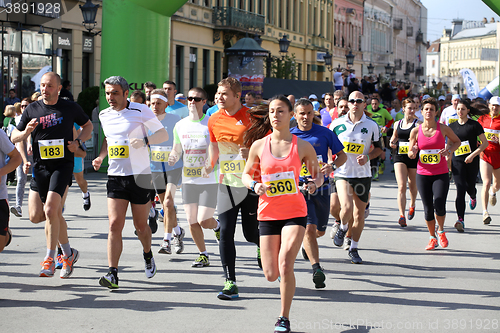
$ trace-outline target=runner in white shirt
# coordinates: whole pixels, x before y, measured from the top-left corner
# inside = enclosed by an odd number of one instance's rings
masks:
[[[145,263],[145,273],[148,278],[152,278],[156,272],[156,268],[151,249],[151,230],[147,223],[149,207],[151,184],[151,174],[147,144],[157,144],[167,140],[168,135],[165,129],[150,109],[144,104],[140,104],[127,101],[129,86],[126,80],[119,76],[112,76],[104,81],[106,98],[110,107],[102,111],[99,116],[105,137],[99,155],[92,163],[95,170],[99,169],[105,157],[109,155],[108,179],[107,186],[109,227],[108,242],[108,259],[109,269],[108,273],[99,279],[99,284],[111,289],[118,288],[118,264],[122,249],[122,232],[125,222],[127,208],[130,202],[134,225],[143,247]],[[155,134],[148,137],[147,130]]]
[[[335,182],[341,206],[341,224],[334,238],[334,245],[341,247],[347,232],[350,227],[352,238],[349,253],[352,263],[359,264],[363,262],[356,249],[364,226],[364,215],[366,206],[368,202],[371,183],[371,172],[369,160],[381,154],[380,133],[378,124],[364,114],[366,105],[363,94],[359,92],[352,92],[349,97],[349,111],[345,116],[332,121],[331,128],[336,134],[344,146],[344,150],[347,154],[347,161],[335,171]],[[374,148],[369,154],[370,147],[373,142]]]
[[[169,164],[174,165],[183,153],[183,168],[182,177],[183,189],[182,193],[184,206],[192,237],[199,250],[200,256],[193,262],[192,267],[205,267],[210,265],[207,249],[205,245],[204,236],[202,228],[215,230],[218,242],[220,238],[220,229],[219,224],[213,217],[217,203],[218,183],[213,170],[207,175],[204,168],[210,142],[208,126],[208,117],[203,114],[203,106],[207,99],[207,93],[202,88],[197,87],[190,89],[187,98],[188,102],[189,116],[176,123],[174,130],[174,144],[172,152],[169,157]]]
[[[456,116],[456,111],[458,103],[461,99],[459,94],[454,94],[452,97],[452,105],[444,109],[441,114],[439,122],[448,125],[445,120],[455,114]],[[457,118],[459,117],[455,118],[453,119],[459,119]]]

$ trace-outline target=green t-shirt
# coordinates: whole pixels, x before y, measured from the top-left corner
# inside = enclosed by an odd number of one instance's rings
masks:
[[[380,127],[386,126],[386,124],[392,120],[394,120],[393,119],[389,112],[384,108],[381,108],[376,111],[372,110],[370,111],[372,115],[371,117],[379,126]],[[387,136],[387,133],[383,133],[383,136]]]

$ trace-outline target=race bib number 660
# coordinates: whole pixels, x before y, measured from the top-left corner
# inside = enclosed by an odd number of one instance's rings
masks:
[[[261,176],[263,183],[269,187],[266,193],[267,196],[270,197],[293,194],[297,193],[297,189],[295,181],[294,172],[290,171],[291,172],[285,172],[266,175]]]

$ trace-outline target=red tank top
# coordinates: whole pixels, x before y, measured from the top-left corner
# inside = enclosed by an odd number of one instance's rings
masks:
[[[426,137],[422,131],[422,125],[419,126],[417,142],[419,150],[419,158],[417,166],[417,174],[428,176],[437,175],[448,173],[448,166],[445,158],[437,152],[445,147],[446,143],[441,131],[439,122],[437,124],[436,131],[432,137]]]
[[[262,221],[283,220],[299,217],[303,217],[307,216],[307,207],[304,197],[298,188],[300,171],[302,166],[297,146],[297,137],[293,135],[290,151],[286,157],[280,158],[274,157],[271,152],[271,137],[269,134],[265,139],[265,145],[260,160],[260,166],[262,182],[270,187],[267,192],[259,197],[258,214],[258,220]]]

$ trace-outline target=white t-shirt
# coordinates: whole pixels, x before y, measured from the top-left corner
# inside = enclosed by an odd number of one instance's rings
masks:
[[[344,81],[342,76],[342,72],[335,72],[334,75],[334,85],[337,86],[343,86]]]
[[[142,139],[147,136],[148,130],[153,133],[164,128],[153,112],[144,104],[129,102],[125,109],[118,111],[108,108],[99,113],[99,117],[108,146],[108,158],[109,162],[108,175],[115,176],[127,176],[151,173],[149,154],[147,146],[139,148],[132,148],[129,141],[134,138]]]
[[[453,106],[454,105],[451,105],[444,109],[441,114],[439,122],[444,124],[446,122],[446,118],[450,117],[451,116],[456,113],[456,111]]]
[[[356,123],[352,123],[348,116],[350,111],[345,115],[336,119],[331,123],[330,127],[337,135],[340,141],[344,146],[344,150],[347,156],[347,161],[335,171],[335,176],[350,178],[366,178],[372,176],[369,161],[361,167],[357,162],[358,155],[368,155],[372,142],[378,142],[381,136],[378,124],[372,119],[363,114],[360,120]]]
[[[403,109],[402,108],[399,110],[397,110],[393,108],[390,112],[392,118],[395,120],[396,118],[397,113],[402,112]]]
[[[213,184],[217,183],[215,170],[210,173],[208,178],[201,177],[201,168],[205,165],[205,161],[208,157],[208,148],[210,144],[210,137],[208,127],[208,116],[204,115],[200,120],[192,120],[187,117],[179,121],[174,128],[174,144],[181,144],[183,152],[183,166],[182,183],[187,184],[195,184],[199,185],[204,184]]]

